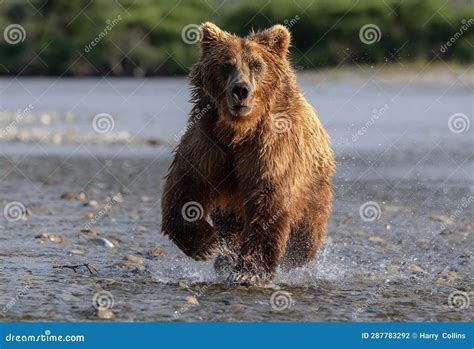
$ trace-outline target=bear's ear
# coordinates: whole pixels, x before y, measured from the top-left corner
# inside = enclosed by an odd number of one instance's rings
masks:
[[[228,34],[213,23],[209,22],[201,23],[200,31],[201,29],[201,48],[203,49],[209,46],[225,40],[227,35]]]
[[[270,28],[260,32],[251,35],[251,37],[260,43],[268,47],[278,55],[283,58],[287,54],[291,39],[291,34],[285,26],[281,25],[275,25]]]

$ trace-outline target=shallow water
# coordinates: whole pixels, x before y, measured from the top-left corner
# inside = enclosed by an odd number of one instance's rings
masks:
[[[453,292],[465,292],[472,304],[474,248],[472,233],[474,229],[474,185],[473,126],[461,133],[452,133],[448,127],[448,119],[454,112],[472,116],[472,95],[465,85],[416,86],[398,82],[394,84],[373,77],[318,80],[305,77],[300,80],[308,99],[316,106],[332,138],[338,161],[333,212],[323,246],[312,264],[288,273],[279,272],[274,282],[266,287],[230,286],[215,276],[211,262],[195,262],[183,256],[175,246],[159,234],[162,179],[171,159],[171,148],[185,123],[187,92],[185,79],[144,80],[116,79],[55,80],[49,79],[0,80],[0,102],[3,110],[14,111],[31,103],[34,107],[29,122],[15,123],[16,135],[0,144],[1,207],[13,201],[21,202],[28,210],[24,219],[13,221],[0,214],[0,320],[78,321],[99,320],[93,305],[94,294],[113,302],[114,319],[118,321],[473,321],[472,305],[451,302]],[[114,116],[114,128],[104,140],[91,127],[93,115],[105,112]],[[92,237],[80,233],[87,226],[116,245],[113,249],[93,244]],[[372,221],[360,213],[361,206],[369,201],[379,205],[378,217]],[[354,142],[353,137],[385,103],[389,106]],[[75,270],[55,267],[84,264],[94,265],[96,271],[91,275],[85,266]],[[60,198],[66,192],[85,192],[85,197],[69,200]],[[107,199],[122,193],[123,201],[106,207]],[[6,112],[0,126],[4,127],[16,119]],[[57,242],[35,237],[42,233],[55,234]],[[142,264],[124,261],[129,254],[141,258]],[[158,245],[163,255],[151,255],[146,252]],[[46,119],[40,115],[48,111],[58,112]],[[99,141],[87,145],[91,134]],[[90,215],[100,217],[92,223]]]

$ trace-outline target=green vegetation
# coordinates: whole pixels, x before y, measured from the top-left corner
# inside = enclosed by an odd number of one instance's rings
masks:
[[[285,24],[293,35],[292,62],[299,69],[311,69],[339,65],[440,60],[472,63],[474,59],[474,7],[469,1],[419,0],[402,1],[398,0],[317,0],[288,1],[280,0],[244,0],[231,2],[186,0],[181,2],[156,0],[33,0],[29,1],[4,1],[0,6],[0,62],[0,74],[47,75],[160,75],[185,74],[198,56],[197,44],[186,44],[182,38],[183,28],[190,24],[212,21],[229,31],[244,35],[251,29],[265,28],[277,23]],[[15,44],[7,43],[6,30],[10,24],[20,24],[24,29],[24,36]],[[359,35],[361,28],[369,23],[380,29],[381,37],[375,28],[366,33],[369,40],[380,39],[370,44],[361,42]]]

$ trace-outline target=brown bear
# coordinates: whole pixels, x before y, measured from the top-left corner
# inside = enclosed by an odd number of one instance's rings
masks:
[[[243,38],[226,32],[208,22],[201,25],[200,57],[190,73],[194,106],[167,176],[162,197],[162,231],[187,255],[197,260],[208,260],[218,251],[231,266],[228,280],[239,283],[266,283],[273,277],[279,264],[286,268],[301,266],[313,259],[321,242],[331,208],[332,194],[331,178],[335,165],[327,134],[312,107],[308,104],[296,83],[296,78],[287,58],[291,35],[283,25],[276,25],[264,31],[254,32]]]

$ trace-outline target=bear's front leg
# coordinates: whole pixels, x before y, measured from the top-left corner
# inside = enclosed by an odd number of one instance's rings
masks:
[[[290,233],[289,215],[287,209],[284,204],[284,200],[283,196],[269,195],[262,194],[250,201],[249,199],[246,209],[246,225],[244,231],[243,243],[238,260],[237,265],[229,278],[231,282],[242,283],[264,283],[269,281],[273,277],[280,262],[284,254],[285,249]]]
[[[166,235],[188,256],[196,260],[206,260],[212,257],[219,245],[218,237],[216,231],[206,220],[209,210],[210,204],[210,200],[208,192],[204,183],[199,180],[199,176],[194,176],[189,173],[183,176],[180,175],[176,169],[172,169],[166,181],[162,198],[162,231]]]

